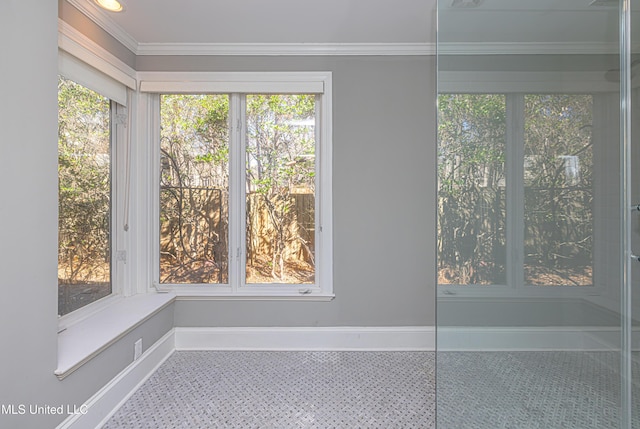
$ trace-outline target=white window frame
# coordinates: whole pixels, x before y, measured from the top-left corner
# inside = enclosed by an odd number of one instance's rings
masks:
[[[150,287],[149,238],[148,224],[150,201],[147,192],[147,177],[151,174],[145,145],[147,129],[138,125],[144,123],[142,113],[147,111],[143,99],[137,91],[137,72],[103,48],[63,21],[59,19],[58,52],[71,55],[76,66],[83,65],[75,70],[89,73],[71,80],[87,79],[79,82],[117,101],[125,101],[122,95],[126,93],[126,108],[123,104],[117,108],[118,121],[126,122],[117,127],[114,162],[117,163],[112,189],[115,193],[112,211],[114,217],[112,247],[117,252],[114,258],[114,293],[58,319],[58,346],[56,375],[60,381],[91,360],[134,328],[172,303],[176,296],[170,293],[158,294]],[[105,87],[116,88],[118,83],[126,88],[117,90],[120,95],[104,94]],[[93,87],[106,80],[109,84],[101,89]],[[64,59],[60,60],[59,71],[64,76]]]
[[[593,96],[593,119],[605,114],[607,110],[617,108],[614,97],[602,96],[619,92],[619,84],[605,80],[603,74],[598,72],[469,72],[441,71],[439,75],[438,94],[500,94],[506,96],[506,139],[505,166],[507,178],[505,191],[507,216],[506,223],[507,242],[506,247],[506,285],[473,285],[437,284],[437,299],[450,298],[578,298],[604,296],[609,293],[603,286],[594,284],[590,286],[547,286],[527,285],[524,280],[524,203],[523,199],[524,181],[524,94],[588,94]]]
[[[63,49],[59,49],[58,58],[60,75],[96,92],[110,100],[110,179],[111,183],[110,212],[111,293],[108,295],[58,318],[58,332],[63,331],[69,327],[91,316],[131,294],[125,265],[128,245],[128,239],[125,234],[125,227],[127,205],[124,201],[128,195],[128,168],[124,168],[129,162],[129,134],[126,130],[130,124],[128,107],[130,87],[119,79],[110,76],[93,67],[86,62],[81,50],[71,50],[80,56],[75,56]]]
[[[118,216],[123,204],[120,187],[121,179],[121,173],[118,167],[122,149],[119,143],[123,141],[123,125],[118,122],[126,108],[104,94],[100,92],[98,93],[109,100],[110,121],[109,121],[110,155],[109,159],[110,165],[110,209],[109,235],[110,255],[110,282],[111,290],[110,294],[59,317],[59,331],[72,324],[102,309],[123,294],[123,273],[117,262],[118,251],[122,246],[123,236],[117,232],[122,230],[122,216]],[[94,89],[62,73],[60,75],[84,87],[95,91]]]
[[[151,247],[152,283],[158,291],[175,293],[178,299],[239,299],[262,300],[306,300],[329,301],[333,298],[332,165],[332,72],[245,72],[231,73],[209,72],[141,72],[139,76],[141,96],[147,99],[146,117],[152,176],[149,184],[152,197]],[[230,219],[244,219],[245,204],[243,186],[237,182],[244,173],[244,157],[237,155],[245,149],[245,94],[316,94],[316,249],[315,280],[313,284],[245,284],[245,234],[243,221],[229,222],[229,283],[225,285],[213,284],[159,284],[159,230],[160,150],[159,146],[160,110],[160,94],[175,94],[179,93],[207,93],[230,94],[230,117],[239,118],[240,127],[230,123],[230,146],[239,148],[235,156],[230,155]]]

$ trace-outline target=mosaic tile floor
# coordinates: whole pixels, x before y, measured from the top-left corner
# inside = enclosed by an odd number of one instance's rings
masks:
[[[103,428],[108,429],[147,428],[151,429],[170,428],[206,429],[215,428],[411,428],[427,429],[435,427],[434,353],[422,352],[242,352],[176,351],[112,417]]]
[[[438,429],[612,429],[619,428],[620,386],[619,370],[620,366],[620,355],[614,352],[439,352],[437,358],[437,397]],[[633,428],[640,428],[639,413],[634,413]],[[640,389],[635,385],[633,392],[633,398],[640,398]],[[634,364],[634,374],[640,374],[640,365]]]
[[[434,390],[434,353],[422,352],[244,352],[180,351],[174,353],[112,417],[103,429],[224,428],[435,428],[436,396]],[[614,429],[619,427],[619,354],[612,352],[440,352],[437,357],[438,373],[438,429]],[[633,427],[640,427],[640,403],[634,416]],[[640,399],[640,387],[634,386],[634,397]],[[640,374],[640,364],[634,362],[634,373]]]

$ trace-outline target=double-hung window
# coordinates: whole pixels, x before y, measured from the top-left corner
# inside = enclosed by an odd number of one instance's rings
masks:
[[[180,294],[213,296],[298,298],[305,297],[328,299],[332,296],[331,201],[331,73],[248,73],[226,74],[172,75],[145,74],[142,78],[142,91],[150,94],[151,114],[151,134],[157,146],[157,180],[154,187],[157,199],[155,282],[159,289],[170,288]]]

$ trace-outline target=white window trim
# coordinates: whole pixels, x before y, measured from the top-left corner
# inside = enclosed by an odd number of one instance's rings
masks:
[[[110,108],[111,116],[110,126],[111,146],[110,160],[111,166],[110,177],[111,181],[110,204],[110,222],[111,284],[111,293],[106,296],[64,315],[59,317],[59,332],[91,316],[118,301],[119,296],[129,296],[133,294],[129,280],[129,275],[126,262],[129,245],[129,238],[125,231],[125,199],[128,194],[126,190],[128,183],[127,177],[128,171],[124,166],[129,163],[128,146],[128,136],[126,124],[122,122],[128,113],[127,108],[111,100]]]
[[[158,291],[174,293],[178,299],[283,300],[306,300],[328,301],[333,299],[332,194],[332,72],[241,72],[235,73],[203,72],[143,72],[139,74],[141,96],[146,98],[146,117],[148,139],[147,145],[151,158],[151,179],[147,182],[152,201],[150,229],[152,278],[153,287]],[[159,94],[163,93],[221,93],[230,94],[230,109],[237,108],[236,117],[244,115],[240,94],[253,93],[313,93],[317,94],[316,160],[316,275],[314,284],[293,284],[245,285],[242,263],[230,264],[229,285],[203,284],[191,285],[159,284],[159,259],[154,255],[159,255],[159,204],[160,170],[159,131]],[[244,203],[237,190],[238,184],[231,181],[230,186],[230,212],[244,212]],[[229,243],[244,243],[244,231],[237,225],[229,228]],[[240,129],[230,128],[230,138],[238,139],[241,145],[245,145],[244,126]],[[230,169],[243,171],[243,160],[231,158]],[[230,251],[229,258],[244,258],[244,248],[239,255]]]
[[[128,172],[123,166],[130,162],[130,130],[133,124],[129,118],[132,107],[129,96],[136,87],[135,71],[110,54],[63,21],[59,21],[59,74],[97,92],[115,102],[111,108],[111,161],[112,165],[111,182],[111,221],[112,293],[105,297],[58,318],[58,332],[65,332],[65,337],[73,336],[81,342],[88,338],[83,335],[71,335],[69,331],[85,332],[84,326],[105,311],[119,307],[126,301],[125,297],[134,294],[130,280],[132,267],[117,257],[117,251],[129,252],[130,238],[123,232],[124,212]],[[66,347],[66,342],[59,344],[59,360],[81,360],[85,358]],[[100,332],[88,332],[92,339],[101,338]]]
[[[171,294],[141,294],[125,298],[121,296],[114,297],[98,311],[82,319],[81,323],[75,323],[58,334],[58,356],[57,367],[54,374],[61,380],[98,355],[129,332],[174,302],[175,296]]]
[[[136,73],[133,69],[79,31],[61,19],[59,17],[58,22],[58,45],[59,49],[77,58],[85,64],[127,87],[134,90],[136,89]]]
[[[74,56],[59,48],[58,55],[58,65],[59,73],[63,75],[67,78],[89,89],[90,89],[119,104],[126,107],[127,103],[127,87],[121,83],[100,71],[90,66]]]
[[[111,112],[127,119],[125,125],[116,125],[117,120],[111,122],[112,142],[112,205],[111,209],[112,225],[111,229],[112,265],[112,294],[58,318],[59,324],[58,330],[62,331],[119,302],[121,296],[129,296],[136,292],[130,282],[132,267],[126,265],[126,261],[118,261],[116,251],[124,251],[127,255],[130,244],[130,237],[123,233],[124,207],[124,196],[130,194],[124,189],[129,185],[124,168],[118,168],[130,162],[130,131],[135,125],[131,119],[132,106],[130,95],[137,87],[136,72],[127,65],[65,22],[58,19],[58,62],[60,74],[103,95],[119,105]]]
[[[59,19],[58,47],[60,52],[74,57],[87,67],[88,74],[103,73],[101,80],[106,81],[111,85],[118,82],[128,88],[126,106],[118,106],[117,114],[127,118],[126,125],[117,126],[114,161],[120,165],[113,177],[112,190],[116,195],[112,208],[113,224],[112,251],[124,251],[124,260],[118,261],[115,252],[112,256],[116,272],[112,276],[112,294],[72,312],[58,319],[58,354],[56,376],[62,379],[98,355],[128,332],[173,302],[176,296],[172,294],[158,294],[150,288],[149,246],[145,240],[148,236],[146,220],[151,199],[143,199],[146,195],[139,195],[150,171],[144,145],[130,143],[146,141],[146,129],[138,126],[142,117],[138,107],[144,99],[136,92],[138,76],[134,70],[66,23]],[[132,227],[128,233],[123,231],[126,217]],[[86,83],[95,89],[96,81],[91,80]],[[125,197],[129,197],[130,208],[123,203]]]
[[[138,72],[138,78],[140,85],[140,92],[147,93],[250,93],[331,93],[331,72]]]
[[[439,71],[438,93],[481,94],[487,93],[505,94],[507,106],[506,136],[507,142],[506,152],[507,176],[511,178],[511,185],[507,185],[507,213],[510,207],[514,215],[507,217],[506,233],[511,235],[511,240],[507,236],[507,285],[479,285],[437,284],[437,299],[491,298],[582,298],[595,299],[606,296],[609,292],[601,285],[581,286],[541,286],[525,284],[523,268],[524,261],[523,246],[524,235],[522,222],[524,206],[522,200],[524,183],[519,171],[509,173],[509,169],[523,169],[514,159],[523,157],[524,139],[522,133],[524,117],[523,105],[523,95],[539,93],[587,94],[593,95],[619,92],[619,83],[605,81],[603,73],[591,72],[473,72]],[[599,114],[594,102],[594,117]],[[514,106],[517,110],[516,115],[509,107]],[[512,175],[518,176],[514,182]]]

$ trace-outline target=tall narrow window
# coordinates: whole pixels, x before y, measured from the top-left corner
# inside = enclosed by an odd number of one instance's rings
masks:
[[[58,82],[59,129],[58,137],[59,240],[58,245],[58,281],[59,287],[58,314],[65,315],[112,293],[111,271],[111,147],[110,100],[89,89],[61,76]]]
[[[228,283],[229,218],[229,97],[225,95],[161,95],[161,127],[160,238],[160,283],[182,284]]]
[[[469,94],[445,94],[439,96],[439,151],[438,176],[439,180],[438,201],[438,274],[440,284],[480,284],[485,285],[506,284],[506,208],[505,187],[507,179],[505,175],[506,140],[506,103],[504,95]]]
[[[524,216],[525,284],[578,286],[592,285],[593,216],[592,212],[593,196],[592,173],[593,169],[592,144],[592,95],[549,94],[551,95],[525,95],[524,172]]]
[[[291,283],[295,284],[314,283],[315,273],[315,139],[315,95],[247,95],[246,100],[247,109],[246,154],[246,283]]]

